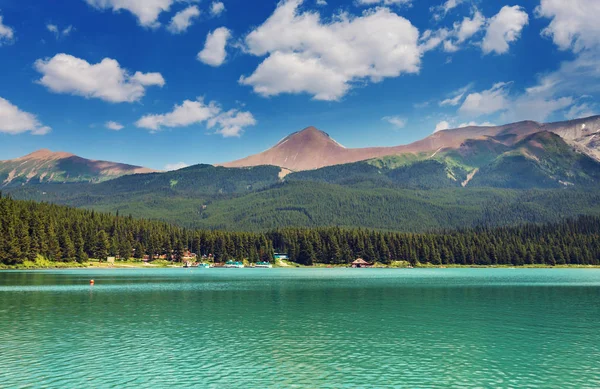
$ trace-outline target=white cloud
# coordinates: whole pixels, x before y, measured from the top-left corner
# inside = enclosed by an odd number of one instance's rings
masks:
[[[143,116],[136,122],[136,126],[140,128],[144,128],[155,132],[160,130],[164,127],[170,128],[185,127],[195,124],[199,124],[206,123],[207,127],[226,137],[240,136],[245,127],[255,125],[256,121],[250,112],[244,112],[237,110],[222,111],[221,107],[214,101],[206,105],[201,97],[194,101],[186,100],[180,105],[175,105],[173,111],[165,114],[155,114]]]
[[[451,129],[455,129],[469,127],[486,127],[495,126],[495,124],[488,122],[479,123],[474,121],[460,123],[460,124],[456,125],[454,121],[450,122],[445,120],[438,123],[435,128],[434,133],[445,130]]]
[[[47,30],[57,35],[58,38],[59,31],[58,26],[57,26],[53,24],[47,24],[46,26]]]
[[[90,5],[100,10],[111,9],[115,12],[122,10],[127,10],[136,16],[141,26],[154,28],[159,26],[158,18],[161,13],[168,11],[175,0],[84,0]]]
[[[453,53],[459,50],[461,44],[474,37],[486,25],[486,19],[479,11],[475,9],[471,17],[464,17],[461,21],[453,23],[453,29],[442,28],[435,30],[426,30],[422,35],[420,39],[421,45],[421,49],[424,53],[437,47],[441,44],[444,51],[449,53]]]
[[[6,99],[0,97],[0,133],[17,134],[27,132],[36,135],[44,135],[51,131],[50,127],[42,125],[37,118],[36,115],[23,111]]]
[[[542,30],[542,35],[551,38],[560,50],[570,50],[576,55],[573,60],[563,62],[555,71],[540,75],[539,79],[537,84],[527,89],[529,95],[550,99],[568,96],[579,96],[583,94],[596,94],[600,93],[600,42],[600,25],[597,21],[597,15],[600,10],[600,2],[593,0],[572,0],[568,1],[542,0],[534,13],[539,18],[551,18],[549,25]],[[574,106],[567,116],[574,116],[578,111]],[[582,110],[580,114],[589,113],[589,110]]]
[[[469,84],[451,93],[450,95],[455,97],[450,97],[446,99],[441,101],[439,104],[441,106],[455,106],[459,105],[466,93],[471,89],[473,85]]]
[[[14,37],[14,29],[10,27],[3,24],[3,17],[4,16],[0,15],[0,46],[1,46],[6,43],[10,43],[13,41]]]
[[[459,5],[465,1],[463,0],[446,0],[444,3],[438,6],[429,8],[431,9],[429,10],[434,13],[434,19],[439,20],[443,19],[447,14],[449,11],[455,8]]]
[[[57,40],[58,38],[69,36],[73,29],[72,25],[70,25],[64,29],[60,29],[57,25],[53,24],[47,24],[46,26],[47,30],[54,34]]]
[[[166,164],[163,169],[165,171],[173,171],[182,169],[190,166],[190,165],[184,162],[177,162],[179,163]]]
[[[176,34],[182,33],[186,31],[193,23],[193,21],[199,17],[201,12],[197,6],[193,5],[175,14],[172,18],[167,28],[171,33]]]
[[[450,52],[455,52],[453,43],[446,45],[446,40],[451,37],[451,31],[445,28],[442,28],[434,31],[432,30],[427,30],[423,33],[419,39],[420,44],[419,48],[422,52],[426,52],[432,50],[437,47],[442,43],[444,43],[444,50],[449,49]]]
[[[593,116],[600,112],[597,108],[588,103],[583,103],[579,104],[574,104],[565,114],[566,119],[573,119]]]
[[[204,49],[198,53],[198,60],[208,65],[216,67],[221,66],[224,62],[227,56],[226,48],[227,42],[231,36],[231,31],[224,27],[221,27],[208,34],[205,43]]]
[[[215,1],[211,4],[210,11],[211,15],[216,16],[218,16],[222,14],[225,10],[225,6],[223,2],[219,1]]]
[[[505,54],[509,49],[509,44],[519,39],[522,30],[529,20],[528,14],[519,6],[504,6],[498,13],[490,19],[486,29],[486,34],[482,42],[482,49],[485,55],[494,52],[498,54]]]
[[[460,102],[462,99],[464,95],[464,91],[463,93],[461,93],[452,98],[449,98],[444,100],[439,103],[440,106],[456,106],[461,103]]]
[[[317,6],[326,6],[328,4],[326,0],[316,0],[315,2]]]
[[[229,110],[218,115],[208,120],[207,126],[209,129],[216,128],[216,132],[226,137],[240,137],[245,127],[256,125],[256,120],[250,112],[241,112],[237,110]]]
[[[464,17],[461,22],[454,23],[454,28],[456,36],[457,43],[461,43],[472,37],[474,35],[485,25],[486,19],[479,11],[475,11],[472,17]]]
[[[554,113],[568,108],[576,102],[572,97],[554,97],[550,95],[545,95],[528,91],[518,94],[510,95],[509,87],[513,83],[505,83],[501,82],[495,84],[491,89],[469,94],[458,111],[461,115],[468,117],[478,117],[487,115],[498,114],[501,121],[505,123],[526,120],[545,121]]]
[[[395,127],[399,129],[404,128],[406,125],[407,121],[406,119],[399,116],[386,116],[381,119],[391,124]]]
[[[240,83],[253,86],[255,92],[264,96],[271,96],[286,93],[298,94],[306,92],[313,95],[315,100],[339,100],[350,88],[347,77],[333,69],[326,66],[316,58],[303,58],[300,54],[292,53],[275,52],[263,61],[250,77],[240,77]]]
[[[579,52],[585,49],[596,48],[600,45],[600,24],[597,17],[600,13],[600,2],[596,0],[541,0],[540,4],[536,9],[536,16],[552,19],[551,23],[543,30],[542,34],[552,38],[554,43],[562,50],[572,49],[575,52]]]
[[[442,121],[438,123],[437,124],[435,128],[434,133],[445,130],[450,129],[450,123],[447,121]]]
[[[387,5],[402,5],[409,4],[413,1],[411,0],[356,0],[356,3],[359,5],[367,6],[380,4]]]
[[[459,110],[461,114],[474,117],[496,113],[507,109],[509,105],[508,90],[509,83],[500,82],[495,84],[491,89],[480,92],[471,93],[467,96]]]
[[[274,13],[260,26],[245,37],[246,51],[254,56],[268,56],[250,76],[240,77],[240,83],[252,86],[255,92],[265,96],[271,96],[283,93],[308,93],[318,100],[340,100],[355,83],[378,82],[385,78],[398,76],[404,73],[418,73],[422,54],[418,44],[419,32],[408,20],[394,13],[388,8],[377,8],[368,10],[358,17],[343,13],[337,16],[330,22],[322,22],[319,13],[315,11],[298,11],[303,0],[288,0],[280,3]]]
[[[542,122],[548,119],[549,116],[555,112],[563,110],[571,106],[574,102],[572,97],[549,98],[538,96],[533,96],[525,93],[512,100],[508,109],[501,117],[504,122],[514,122],[524,120],[532,120]]]
[[[67,54],[62,53],[56,55],[52,58],[40,59],[35,62],[35,69],[43,75],[38,82],[56,93],[64,93],[82,96],[89,98],[97,98],[110,102],[132,102],[140,100],[145,94],[146,87],[153,86],[162,86],[166,83],[160,73],[146,73],[136,72],[133,76],[125,69],[121,68],[118,62],[114,59],[106,58],[97,64],[91,64],[86,61]]]
[[[467,122],[459,124],[456,128],[475,127],[488,127],[495,126],[495,124],[488,122],[478,123],[474,121],[469,121],[471,122]]]
[[[119,131],[123,129],[124,127],[123,125],[117,122],[113,121],[109,121],[105,123],[105,127],[111,130],[115,131]]]

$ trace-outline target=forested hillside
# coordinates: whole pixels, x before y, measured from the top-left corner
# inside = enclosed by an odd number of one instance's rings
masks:
[[[333,264],[347,264],[359,257],[384,264],[394,261],[406,261],[412,264],[484,265],[567,264],[598,265],[600,257],[600,217],[582,217],[544,225],[527,224],[515,227],[466,229],[436,233],[417,234],[356,229],[325,228],[319,229],[290,228],[273,230],[263,233],[223,232],[184,229],[163,223],[54,205],[14,200],[4,197],[0,199],[0,264],[16,265],[39,256],[55,261],[72,261],[85,262],[89,257],[104,258],[109,255],[117,255],[123,258],[135,257],[140,258],[144,255],[164,255],[178,262],[186,249],[219,261],[233,259],[251,261],[272,260],[274,251],[287,253],[292,261],[305,265],[318,263]]]
[[[525,137],[511,146],[504,145],[504,140],[490,137],[465,141],[458,149],[442,150],[434,154],[405,154],[284,175],[280,167],[260,166],[249,168],[229,168],[199,165],[172,172],[132,175],[96,184],[52,184],[30,185],[8,189],[13,197],[20,199],[42,201],[108,212],[117,212],[177,224],[184,227],[242,231],[265,231],[273,228],[292,227],[360,227],[411,232],[420,232],[463,227],[511,225],[532,222],[552,222],[581,214],[600,215],[600,163],[576,151],[557,135],[547,132],[540,132]]]

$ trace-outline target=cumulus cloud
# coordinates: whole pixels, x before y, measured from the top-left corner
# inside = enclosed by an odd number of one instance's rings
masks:
[[[562,50],[570,50],[576,55],[573,60],[563,62],[555,71],[542,74],[539,78],[537,85],[530,87],[527,93],[546,96],[557,96],[589,94],[595,94],[600,93],[600,44],[600,25],[597,21],[597,15],[600,10],[600,2],[593,0],[573,0],[568,2],[552,0],[542,0],[535,11],[536,17],[551,19],[549,25],[542,30],[542,35],[551,39]]]
[[[123,129],[124,127],[123,125],[117,122],[113,121],[109,121],[105,123],[105,127],[111,130],[115,131],[119,131]]]
[[[491,89],[469,94],[465,99],[459,110],[460,113],[465,115],[474,117],[496,113],[507,109],[509,104],[508,95],[508,87],[510,83],[500,82],[493,85]]]
[[[506,53],[509,49],[509,44],[519,39],[522,29],[528,24],[529,18],[528,14],[519,6],[504,6],[498,13],[490,19],[486,29],[486,33],[482,42],[482,49],[485,54],[493,53],[502,54]]]
[[[61,38],[62,37],[69,36],[73,29],[72,24],[67,27],[62,29],[57,26],[58,25],[52,24],[47,24],[46,26],[47,30],[54,34],[57,40]]]
[[[167,28],[171,33],[176,34],[182,33],[186,31],[200,15],[201,12],[197,6],[193,5],[175,14],[172,18]]]
[[[461,22],[454,23],[454,27],[456,38],[457,43],[461,43],[467,40],[481,30],[485,23],[486,19],[479,11],[475,11],[472,17],[464,17]]]
[[[478,10],[474,9],[471,17],[465,17],[460,21],[454,22],[452,29],[448,29],[444,27],[436,30],[426,30],[422,35],[420,39],[421,45],[421,49],[425,52],[433,49],[437,47],[441,44],[444,51],[449,53],[453,53],[460,50],[462,44],[475,36],[479,32],[483,30],[486,25],[487,19]]]
[[[138,20],[138,22],[141,26],[154,28],[159,26],[158,18],[161,13],[168,11],[175,0],[84,0],[91,6],[100,10],[112,9],[114,13],[123,10],[131,12]]]
[[[253,87],[255,92],[264,96],[271,96],[283,93],[307,93],[317,100],[340,100],[352,86],[358,83],[377,82],[389,77],[397,77],[404,73],[415,73],[419,71],[422,52],[418,46],[419,32],[408,20],[383,7],[367,10],[360,16],[354,16],[344,13],[338,15],[330,22],[323,22],[318,11],[298,11],[303,0],[287,0],[280,3],[272,15],[260,26],[245,37],[246,52],[256,56],[267,57],[250,76],[242,76],[239,83]]]
[[[0,15],[0,46],[7,43],[11,43],[13,41],[14,37],[14,29],[10,27],[3,24],[3,17],[4,16]]]
[[[434,19],[439,20],[443,19],[447,14],[450,11],[455,8],[459,5],[465,1],[463,0],[446,0],[444,3],[438,6],[432,7],[430,9],[431,12],[433,12]]]
[[[225,10],[225,6],[223,2],[219,1],[215,1],[211,4],[210,9],[210,11],[211,15],[216,16],[214,17],[221,15]]]
[[[163,169],[165,171],[173,171],[182,169],[190,166],[190,165],[184,162],[177,162],[179,163],[166,164]]]
[[[563,112],[565,117],[570,118],[589,116],[595,112],[594,105],[590,102],[581,102],[579,96],[586,94],[594,95],[600,92],[600,26],[596,21],[596,15],[600,10],[600,4],[595,0],[575,0],[567,2],[560,0],[542,0],[535,11],[536,17],[552,19],[542,31],[542,35],[551,39],[559,49],[573,51],[575,59],[562,62],[556,70],[540,74],[536,84],[526,88],[524,92],[511,96],[506,91],[500,92],[505,98],[506,105],[499,110],[501,119],[505,121],[514,121],[528,119],[543,121],[558,112]]]
[[[523,120],[528,120],[545,121],[555,112],[567,109],[575,103],[574,99],[568,96],[560,97],[555,97],[551,95],[540,94],[536,91],[528,90],[522,93],[510,94],[510,87],[512,83],[499,82],[493,85],[490,89],[479,92],[475,92],[468,95],[459,109],[459,114],[465,117],[477,117],[495,114],[500,114],[499,118],[504,122],[513,122]]]
[[[44,135],[51,131],[50,127],[42,125],[37,118],[36,115],[23,111],[9,101],[1,97],[0,98],[0,133],[17,134],[28,132],[35,135]]]
[[[239,137],[242,133],[244,128],[248,126],[252,126],[256,124],[256,120],[250,112],[243,112],[233,109],[228,111],[220,113],[220,114],[208,120],[207,125],[209,129],[215,129],[215,132],[224,136],[225,137]]]
[[[221,66],[224,63],[227,56],[226,47],[228,41],[231,36],[230,30],[224,27],[220,27],[213,31],[208,33],[203,50],[199,52],[197,58],[202,62],[208,65],[215,67]]]
[[[381,119],[391,124],[398,129],[404,128],[406,125],[407,121],[405,118],[398,116],[386,116]]]
[[[565,50],[571,49],[575,52],[580,52],[587,49],[600,47],[600,23],[598,23],[598,14],[600,14],[600,3],[596,0],[571,0],[567,1],[559,0],[541,0],[540,4],[536,9],[535,13],[537,17],[553,19],[550,23],[542,32],[543,35],[552,38],[553,41],[560,49]]]
[[[471,17],[465,17],[460,21],[454,22],[451,29],[443,27],[436,30],[426,30],[420,38],[422,51],[429,51],[441,45],[444,51],[450,53],[458,51],[465,42],[470,42],[475,45],[480,46],[484,54],[496,53],[503,54],[509,51],[509,44],[519,39],[522,30],[529,20],[528,14],[520,6],[505,6],[495,15],[488,19],[474,7]],[[481,40],[478,33],[484,30],[485,34]]]
[[[444,120],[438,123],[437,124],[435,128],[434,133],[445,130],[450,129],[450,124],[449,122]]]
[[[92,98],[97,98],[110,102],[134,102],[140,100],[144,95],[147,87],[154,86],[162,86],[166,83],[160,73],[145,73],[137,72],[132,75],[126,70],[122,68],[116,60],[107,58],[96,64],[91,64],[84,60],[67,54],[62,53],[56,55],[52,58],[40,59],[35,62],[35,69],[44,76],[37,82],[54,92],[70,94]]]
[[[557,98],[549,97],[536,96],[525,93],[513,99],[507,111],[500,117],[507,122],[514,122],[522,120],[533,120],[542,122],[547,120],[554,112],[565,110],[574,103],[573,97],[561,97]]]
[[[233,109],[228,111],[223,111],[221,107],[214,101],[206,104],[202,97],[194,101],[186,100],[180,105],[175,105],[171,112],[164,114],[153,114],[144,116],[136,122],[136,127],[148,129],[153,132],[159,131],[163,128],[167,128],[186,127],[195,124],[201,124],[205,123],[208,128],[226,137],[242,136],[241,135],[245,127],[251,126],[256,124],[256,120],[250,112],[245,112]]]

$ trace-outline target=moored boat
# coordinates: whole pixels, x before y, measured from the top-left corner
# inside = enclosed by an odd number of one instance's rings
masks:
[[[244,266],[243,262],[235,261],[227,261],[225,264],[224,268],[244,268]]]

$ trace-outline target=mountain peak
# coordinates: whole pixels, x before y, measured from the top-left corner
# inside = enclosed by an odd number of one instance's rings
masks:
[[[294,171],[314,169],[335,164],[335,162],[346,149],[327,134],[313,126],[309,126],[300,131],[292,133],[284,138],[271,148],[264,152],[236,161],[224,164],[225,167],[239,167],[263,165],[272,165],[282,167]]]
[[[54,152],[48,149],[40,149],[22,157],[18,158],[18,160],[28,160],[32,159],[39,160],[54,160],[72,157],[75,155],[65,152]]]
[[[296,148],[315,147],[322,147],[329,143],[333,147],[344,147],[328,136],[330,135],[312,126],[310,126],[302,130],[291,134],[283,139],[277,144],[273,148],[279,147],[287,143],[287,149],[291,146]]]

